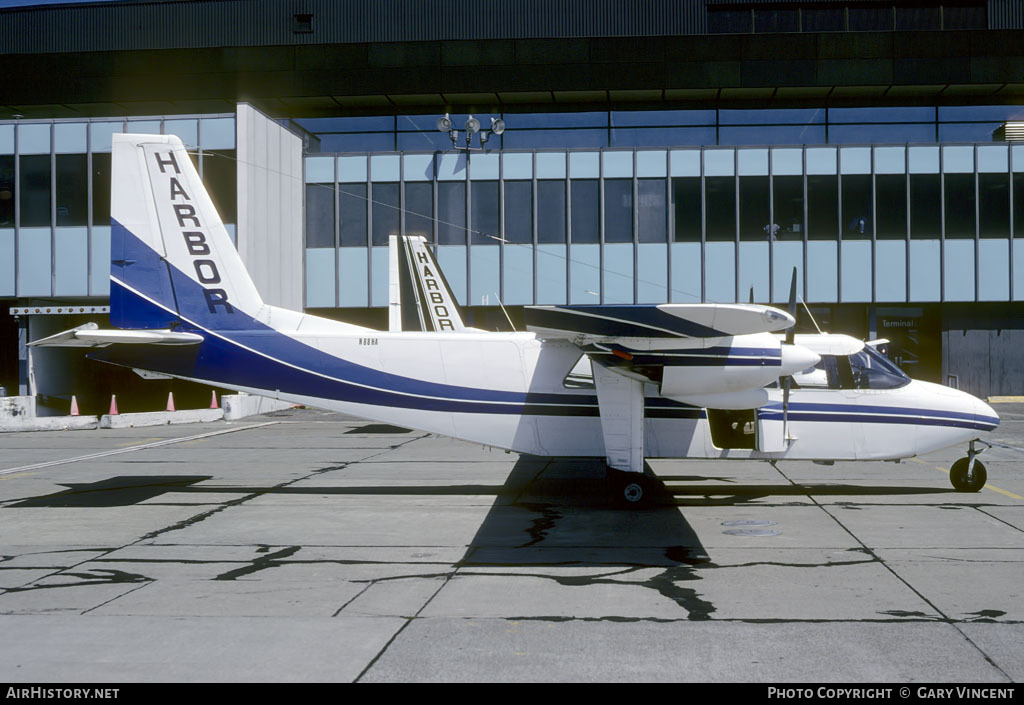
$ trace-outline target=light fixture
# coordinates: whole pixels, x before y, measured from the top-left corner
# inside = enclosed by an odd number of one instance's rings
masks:
[[[465,140],[465,145],[459,145],[459,131],[453,128],[453,124],[449,113],[445,113],[445,115],[437,120],[436,124],[439,131],[447,133],[455,149],[468,151],[475,150],[483,150],[484,146],[492,135],[501,135],[505,130],[506,126],[504,121],[500,118],[490,117],[490,129],[481,131],[481,121],[470,114],[464,124]],[[474,147],[472,143],[474,134],[479,134],[479,147]]]

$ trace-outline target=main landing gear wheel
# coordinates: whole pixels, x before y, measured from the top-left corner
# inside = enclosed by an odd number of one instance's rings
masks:
[[[960,492],[977,492],[983,488],[987,479],[987,474],[984,464],[971,456],[958,459],[952,466],[950,472],[950,477],[953,487]]]
[[[646,476],[639,473],[618,471],[608,467],[607,475],[612,497],[616,504],[628,508],[643,508],[650,506],[653,495],[653,482]]]

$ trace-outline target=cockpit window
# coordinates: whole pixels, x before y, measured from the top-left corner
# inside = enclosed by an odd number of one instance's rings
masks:
[[[824,360],[821,360],[814,366],[793,375],[792,378],[797,388],[820,388],[824,389],[829,387],[828,375],[826,371]]]
[[[859,352],[850,356],[849,360],[853,375],[854,388],[861,389],[890,389],[900,387],[906,384],[910,381],[909,377],[880,353],[868,345]]]
[[[792,379],[797,388],[860,389],[891,389],[901,387],[909,382],[910,378],[884,356],[869,345],[857,353],[849,356],[822,355],[820,361],[813,367],[793,375]]]

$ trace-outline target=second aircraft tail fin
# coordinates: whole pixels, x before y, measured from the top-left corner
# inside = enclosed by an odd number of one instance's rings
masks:
[[[464,322],[461,309],[423,236],[396,236],[389,237],[389,331],[458,331],[469,330]]]

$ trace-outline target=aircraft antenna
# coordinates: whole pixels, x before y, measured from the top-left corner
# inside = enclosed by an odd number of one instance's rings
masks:
[[[812,322],[820,335],[823,332],[818,325],[806,302],[801,298],[801,302],[805,309]]]
[[[501,308],[513,331],[517,332],[515,327],[508,313],[501,300],[499,295],[495,291],[495,296]]]

